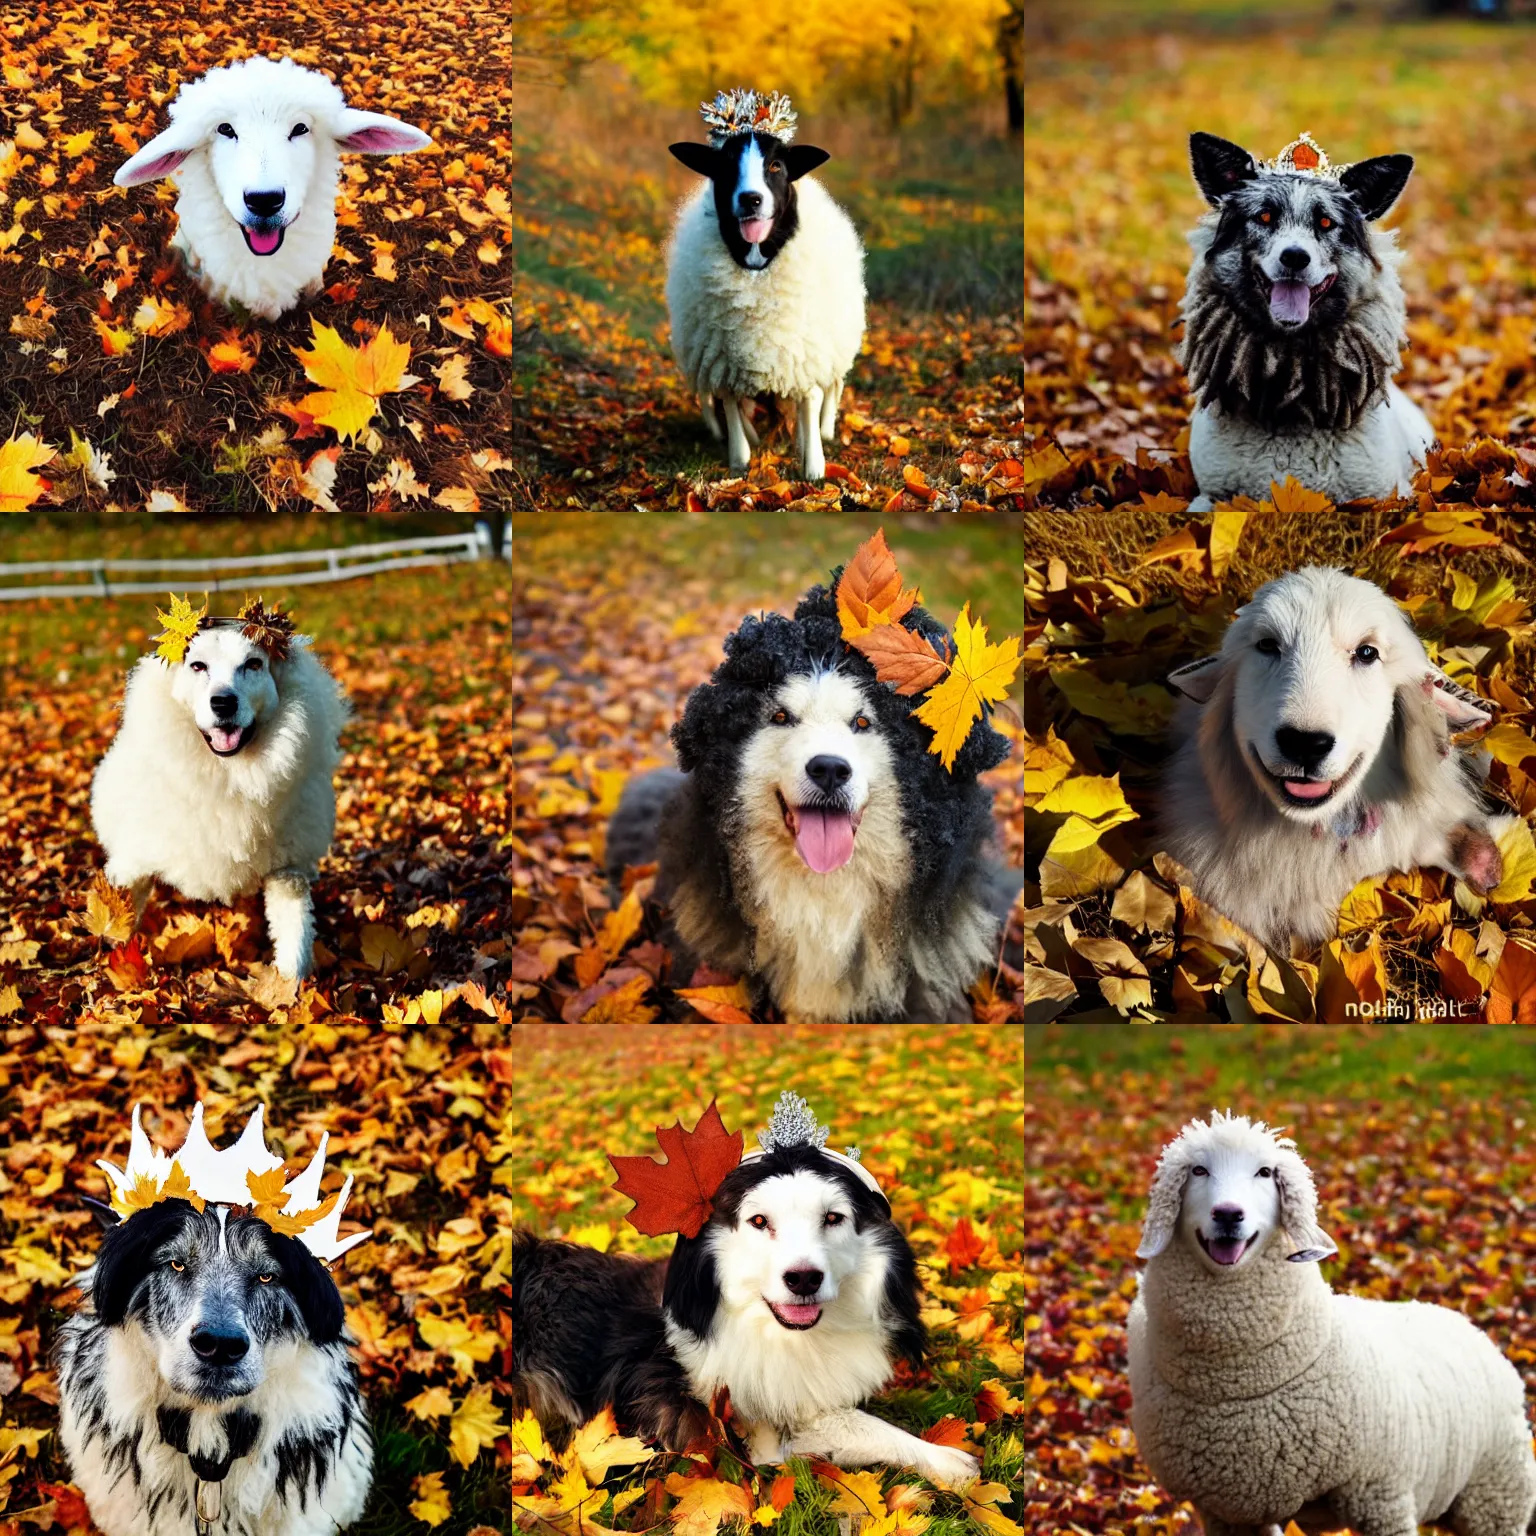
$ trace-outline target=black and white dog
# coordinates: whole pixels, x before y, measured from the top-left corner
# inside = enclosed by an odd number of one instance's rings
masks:
[[[95,1263],[78,1281],[89,1303],[65,1324],[54,1349],[61,1404],[61,1441],[95,1522],[109,1536],[194,1536],[201,1484],[204,1514],[212,1536],[331,1536],[361,1515],[371,1482],[372,1443],[355,1367],[349,1356],[342,1301],[332,1277],[301,1241],[277,1233],[262,1220],[209,1204],[201,1213],[185,1200],[168,1197],[118,1222],[108,1206],[98,1209],[109,1229]],[[205,1485],[219,1485],[210,1507]]]
[[[1305,134],[1268,163],[1227,140],[1199,132],[1190,136],[1193,176],[1212,209],[1189,236],[1194,253],[1182,306],[1184,335],[1178,351],[1197,402],[1188,449],[1200,493],[1194,511],[1234,496],[1266,497],[1272,484],[1290,476],[1337,501],[1405,494],[1435,435],[1424,413],[1393,383],[1405,337],[1405,311],[1394,232],[1371,228],[1397,203],[1414,165],[1408,154],[1382,156],[1335,168]]]
[[[669,1262],[654,1263],[518,1233],[513,1252],[513,1385],[544,1421],[579,1425],[610,1404],[623,1430],[667,1449],[683,1450],[706,1430],[716,1393],[728,1388],[736,1427],[756,1464],[815,1454],[847,1468],[874,1463],[910,1468],[945,1485],[966,1484],[980,1473],[975,1457],[918,1438],[856,1406],[883,1388],[900,1358],[920,1365],[925,1346],[915,1259],[873,1178],[851,1159],[800,1143],[750,1155],[725,1177],[714,1197],[712,1214],[696,1238],[679,1236]]]

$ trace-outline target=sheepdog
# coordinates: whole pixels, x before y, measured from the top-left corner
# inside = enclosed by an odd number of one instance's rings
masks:
[[[1503,864],[1496,838],[1508,819],[1494,815],[1482,789],[1479,754],[1454,747],[1450,736],[1488,724],[1493,707],[1434,668],[1404,613],[1376,585],[1333,569],[1312,566],[1265,583],[1229,626],[1218,654],[1179,668],[1167,680],[1187,698],[1176,723],[1176,747],[1163,788],[1163,846],[1193,873],[1197,894],[1276,952],[1287,953],[1293,940],[1311,947],[1334,935],[1341,900],[1358,881],[1397,870],[1438,865],[1483,894],[1500,884]]]
[[[226,903],[261,885],[277,970],[286,977],[303,978],[313,967],[314,922],[310,886],[333,835],[335,812],[333,776],[341,758],[339,734],[350,713],[338,685],[310,648],[309,636],[291,635],[286,657],[269,655],[236,621],[214,621],[193,636],[180,663],[168,664],[155,655],[143,657],[129,673],[118,733],[94,775],[91,804],[94,830],[107,856],[106,877],[113,885],[132,888],[138,917],[157,878],[188,899]]]
[[[975,1457],[923,1440],[857,1408],[886,1385],[898,1359],[920,1367],[926,1343],[915,1258],[875,1181],[852,1160],[807,1143],[751,1154],[726,1176],[713,1198],[711,1215],[695,1238],[679,1235],[669,1260],[650,1262],[518,1233],[513,1240],[513,1389],[548,1424],[577,1426],[611,1405],[623,1432],[680,1453],[708,1431],[715,1394],[728,1389],[734,1425],[755,1465],[815,1454],[847,1467],[876,1463],[912,1469],[938,1483],[964,1485],[980,1473]]]
[[[1405,494],[1435,435],[1423,413],[1393,382],[1405,336],[1405,311],[1394,232],[1372,229],[1402,194],[1414,164],[1407,154],[1386,155],[1335,168],[1305,134],[1269,163],[1212,134],[1194,133],[1190,145],[1194,179],[1212,208],[1189,237],[1194,252],[1182,305],[1184,335],[1178,352],[1198,404],[1190,428],[1189,453],[1200,493],[1194,511],[1238,495],[1267,497],[1271,483],[1291,477],[1338,502]]]
[[[336,231],[335,203],[342,152],[393,155],[421,150],[433,142],[427,133],[390,117],[347,107],[340,89],[330,79],[287,58],[252,57],[214,70],[182,86],[170,107],[171,125],[131,157],[114,175],[114,184],[127,188],[171,176],[177,181],[178,228],[172,243],[193,276],[214,300],[274,320],[320,290]]]
[[[630,782],[610,827],[607,844],[609,873],[659,857],[656,897],[670,909],[685,975],[698,963],[747,977],[754,992],[792,1019],[813,1022],[957,1022],[973,1017],[965,993],[995,956],[1000,926],[1022,877],[983,856],[992,835],[991,794],[976,778],[1005,759],[1009,743],[983,719],[976,722],[949,772],[928,749],[932,734],[912,713],[921,699],[899,697],[842,637],[832,584],[810,588],[793,616],[747,617],[725,643],[726,658],[689,699],[671,734],[683,772],[662,771]],[[916,606],[902,622],[943,649],[947,632]]]
[[[1364,1536],[1405,1536],[1434,1521],[1465,1536],[1524,1536],[1536,1510],[1536,1468],[1521,1376],[1488,1336],[1450,1307],[1334,1293],[1316,1267],[1339,1250],[1319,1223],[1314,1180],[1291,1140],[1246,1117],[1219,1113],[1188,1122],[1163,1152],[1153,1180],[1138,1257],[1147,1261],[1128,1324],[1132,1421],[1140,1455],[1169,1493],[1193,1503],[1206,1533],[1277,1533],[1293,1521],[1310,1533],[1348,1527]]]

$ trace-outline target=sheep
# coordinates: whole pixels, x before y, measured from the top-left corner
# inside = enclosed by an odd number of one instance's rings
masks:
[[[171,176],[177,181],[179,225],[172,244],[209,297],[227,306],[238,303],[254,314],[273,321],[320,291],[333,242],[340,151],[391,155],[421,150],[433,142],[428,134],[393,118],[347,107],[340,89],[329,79],[290,60],[256,56],[216,69],[181,87],[170,107],[171,125],[131,157],[114,175],[115,185],[129,187]]]
[[[1218,655],[1178,668],[1167,681],[1188,698],[1175,727],[1177,743],[1164,784],[1161,831],[1166,850],[1191,871],[1197,894],[1272,949],[1288,954],[1293,940],[1314,945],[1334,935],[1341,899],[1361,880],[1397,869],[1438,865],[1484,895],[1503,878],[1498,837],[1511,818],[1487,814],[1473,755],[1452,748],[1450,734],[1488,724],[1494,707],[1434,668],[1402,610],[1374,584],[1332,569],[1311,566],[1264,584],[1228,628]]]
[[[1128,1320],[1132,1420],[1141,1458],[1170,1493],[1195,1504],[1207,1536],[1277,1536],[1293,1518],[1309,1532],[1349,1526],[1361,1536],[1416,1536],[1419,1523],[1446,1518],[1460,1536],[1523,1536],[1536,1508],[1536,1470],[1520,1375],[1489,1338],[1460,1313],[1436,1304],[1372,1300],[1333,1292],[1315,1266],[1338,1249],[1318,1224],[1315,1186],[1292,1141],[1243,1116],[1213,1112],[1210,1122],[1192,1118],[1163,1152],[1153,1180],[1138,1257],[1147,1261]]]
[[[700,402],[705,423],[718,440],[723,419],[729,467],[739,473],[747,470],[758,439],[751,420],[751,401],[764,393],[795,402],[796,438],[802,477],[817,482],[826,475],[822,441],[833,441],[844,382],[862,346],[865,320],[864,250],[848,215],[809,174],[831,157],[819,147],[791,143],[797,118],[785,97],[725,91],[704,108],[710,143],[674,142],[669,152],[706,180],[680,204],[669,248],[666,288],[673,354]]]

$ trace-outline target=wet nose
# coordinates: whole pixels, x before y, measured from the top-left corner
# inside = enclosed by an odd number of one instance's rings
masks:
[[[236,715],[239,705],[238,695],[232,691],[225,691],[210,695],[210,706],[215,716],[221,720],[230,720]]]
[[[244,1333],[225,1328],[199,1327],[191,1333],[189,1341],[194,1352],[203,1360],[211,1364],[223,1366],[236,1363],[248,1353],[249,1341]]]
[[[832,795],[838,793],[851,777],[852,772],[851,765],[843,758],[830,755],[816,755],[807,762],[805,770],[807,775],[825,794]]]
[[[783,1277],[785,1284],[792,1294],[807,1297],[814,1296],[820,1288],[825,1274],[821,1270],[805,1268],[785,1271]]]
[[[1281,251],[1278,259],[1280,263],[1288,272],[1298,273],[1308,266],[1311,258],[1308,252],[1303,248],[1292,246]]]
[[[249,211],[259,217],[271,217],[279,213],[284,204],[285,194],[283,190],[273,191],[248,191],[244,193],[244,203]]]
[[[761,193],[753,191],[739,191],[736,195],[736,199],[738,212],[742,214],[755,213],[760,209],[763,201]]]
[[[1214,1221],[1217,1225],[1227,1227],[1240,1225],[1244,1218],[1243,1208],[1235,1204],[1225,1203],[1213,1207],[1211,1214]]]
[[[1310,772],[1316,769],[1327,757],[1334,747],[1335,737],[1329,733],[1282,727],[1275,732],[1276,742],[1282,754],[1287,758]]]

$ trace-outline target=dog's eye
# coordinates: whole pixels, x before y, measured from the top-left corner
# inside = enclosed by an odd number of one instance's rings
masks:
[[[182,1263],[177,1261],[170,1261],[170,1266],[175,1272],[179,1273],[184,1272],[186,1266]]]
[[[1266,226],[1271,225],[1273,218],[1273,214],[1268,209],[1260,211],[1257,217],[1259,222]]]
[[[1318,224],[1320,229],[1325,231],[1333,227],[1333,221],[1329,216],[1323,215],[1319,217]]]
[[[300,123],[294,126],[290,133],[289,138],[291,139],[306,135],[310,132],[306,124]]]
[[[1272,637],[1265,637],[1256,642],[1255,649],[1262,654],[1276,656],[1280,654],[1281,648],[1278,640]]]
[[[259,672],[262,668],[262,662],[260,658],[250,658],[244,665],[244,670],[251,672]]]
[[[769,169],[770,173],[775,174],[783,173],[784,167],[782,162],[776,160],[770,164]]]
[[[1203,1166],[1197,1165],[1191,1169],[1192,1176],[1208,1176],[1208,1170]]]
[[[267,1274],[260,1274],[257,1276],[259,1283],[266,1285],[271,1283],[275,1275],[269,1273]]]
[[[1353,658],[1358,664],[1369,665],[1379,660],[1379,649],[1372,645],[1367,644],[1357,647],[1353,654]]]
[[[207,670],[206,664],[200,661],[195,661],[189,664],[192,671],[199,673],[205,673]]]
[[[871,727],[871,723],[865,715],[859,714],[851,723],[851,728],[856,732],[868,731]]]
[[[768,1226],[768,1220],[765,1215],[758,1213],[749,1218],[748,1225],[757,1230],[765,1230]]]
[[[237,133],[230,124],[226,122],[220,123],[217,127],[217,133],[231,140],[237,139]]]
[[[787,711],[783,709],[777,709],[770,718],[770,723],[777,725],[787,725],[791,723],[791,717]]]
[[[1266,1166],[1259,1169],[1256,1176],[1267,1179],[1272,1177],[1272,1169]]]
[[[826,1226],[833,1227],[843,1224],[845,1218],[842,1212],[835,1211],[830,1211],[825,1214],[824,1223]]]

